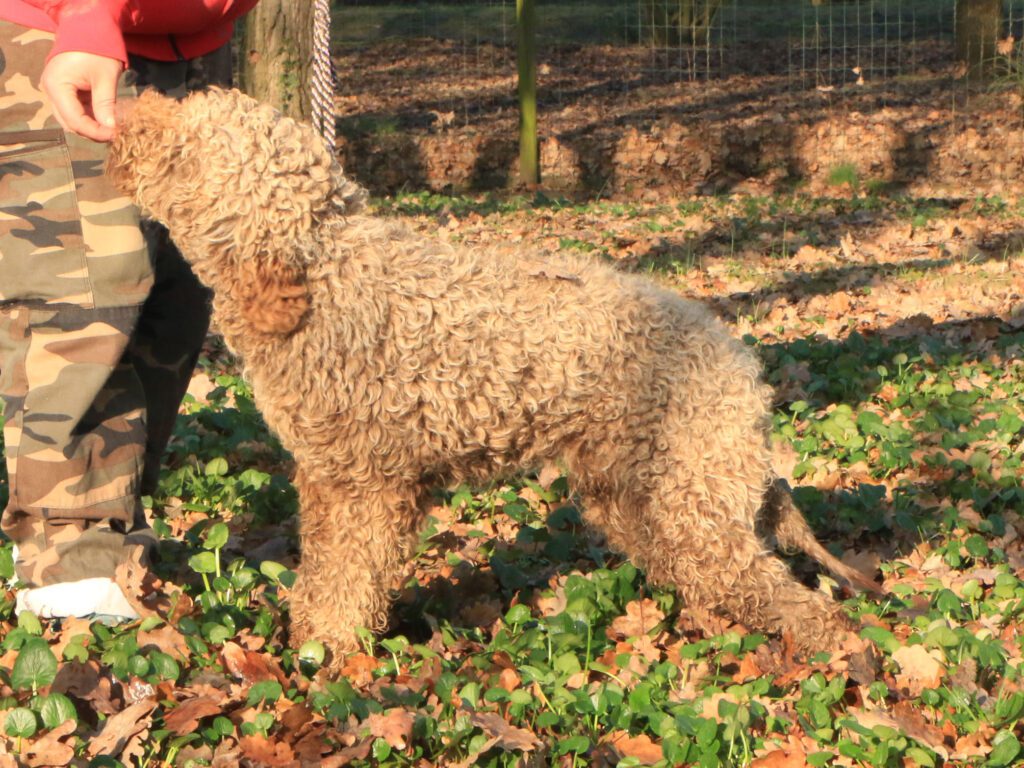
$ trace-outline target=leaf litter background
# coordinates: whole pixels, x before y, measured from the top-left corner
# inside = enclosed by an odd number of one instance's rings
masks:
[[[845,559],[878,576],[887,597],[853,596],[798,556],[791,566],[808,584],[837,593],[861,630],[846,646],[808,660],[794,657],[789,638],[764,638],[715,617],[690,615],[670,592],[656,590],[582,524],[565,480],[549,469],[506,486],[440,490],[417,557],[399,584],[391,631],[344,660],[337,675],[321,667],[323,649],[287,647],[287,599],[297,559],[290,460],[263,427],[235,362],[212,337],[181,417],[159,493],[151,500],[163,556],[153,575],[129,563],[118,577],[145,594],[140,623],[112,628],[76,619],[52,623],[13,614],[14,591],[5,589],[0,615],[0,766],[129,765],[409,766],[862,765],[1011,765],[1021,761],[1021,614],[1024,608],[1021,458],[1024,321],[1021,317],[1022,201],[1012,196],[957,197],[941,186],[884,193],[853,168],[828,174],[804,191],[664,197],[671,202],[572,202],[553,195],[451,197],[422,192],[378,200],[378,211],[451,241],[513,249],[580,250],[707,302],[760,353],[777,394],[774,428],[778,466],[821,539]],[[10,546],[0,549],[0,575],[11,577]]]
[[[1000,43],[994,83],[970,84],[955,62],[951,41],[921,40],[892,47],[876,64],[903,74],[815,85],[822,73],[792,71],[802,55],[783,40],[748,40],[724,77],[685,76],[679,51],[605,45],[542,45],[538,73],[538,118],[541,167],[546,189],[563,194],[655,200],[671,196],[739,190],[764,194],[799,182],[824,192],[839,167],[854,169],[861,183],[892,183],[920,197],[1021,193],[1024,135],[1021,44],[1010,37]],[[507,48],[423,37],[348,45],[338,56],[339,86],[340,155],[347,170],[378,195],[410,190],[463,191],[512,187],[515,183],[518,153],[518,120],[515,62]],[[345,36],[347,23],[340,19],[336,34]]]
[[[149,582],[143,622],[113,629],[79,620],[52,623],[11,616],[13,593],[6,592],[0,667],[4,762],[11,765],[114,764],[101,755],[132,765],[626,765],[653,764],[854,765],[1012,764],[1019,755],[1022,571],[1020,499],[1021,361],[1019,202],[996,199],[945,201],[853,195],[847,184],[828,197],[711,197],[664,205],[575,204],[543,197],[504,199],[410,195],[380,202],[379,209],[453,241],[513,248],[578,249],[642,272],[712,306],[759,350],[777,392],[778,463],[819,535],[842,557],[880,575],[890,596],[879,600],[842,593],[864,639],[810,661],[795,659],[785,638],[766,639],[719,620],[715,637],[702,632],[670,593],[649,590],[638,573],[584,528],[563,480],[548,472],[513,485],[441,492],[418,557],[400,587],[392,632],[346,660],[336,680],[317,668],[317,649],[289,650],[284,633],[287,591],[296,559],[288,459],[262,427],[231,359],[213,339],[174,440],[171,466],[152,505],[162,513],[167,558]],[[812,585],[818,577],[806,561],[792,565]]]

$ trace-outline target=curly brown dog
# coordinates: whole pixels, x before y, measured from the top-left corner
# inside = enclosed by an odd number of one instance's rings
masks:
[[[108,172],[148,215],[164,223],[201,280],[215,291],[214,311],[226,341],[242,359],[262,414],[297,460],[302,560],[292,600],[292,640],[320,639],[337,652],[355,648],[357,627],[385,627],[390,587],[411,553],[424,517],[428,489],[440,482],[479,481],[551,460],[562,460],[585,503],[585,517],[657,584],[673,585],[690,606],[716,611],[759,631],[790,632],[805,649],[830,649],[848,625],[836,602],[798,583],[757,532],[767,526],[781,545],[801,548],[853,583],[868,583],[824,551],[772,476],[766,434],[769,394],[755,356],[701,306],[635,277],[585,259],[552,259],[456,247],[418,235],[401,223],[364,214],[364,191],[345,177],[312,130],[237,92],[214,91],[177,102],[147,93],[125,120],[113,145]]]

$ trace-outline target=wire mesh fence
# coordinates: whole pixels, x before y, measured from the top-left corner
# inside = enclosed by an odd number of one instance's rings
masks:
[[[777,152],[766,144],[772,136],[813,156],[825,143],[838,159],[856,153],[859,141],[869,157],[865,135],[873,131],[889,147],[865,163],[890,174],[909,158],[934,170],[940,141],[977,163],[968,129],[992,127],[990,142],[1024,149],[1024,48],[1024,0],[970,0],[998,4],[996,26],[989,30],[992,46],[977,53],[958,51],[958,0],[537,0],[540,130],[580,154],[593,152],[595,146],[618,162],[622,155],[621,136],[662,131],[659,140],[637,145],[658,153],[667,132],[689,146],[717,142],[732,159],[734,175],[762,171],[765,163],[753,155]],[[461,153],[488,151],[493,157],[482,163],[477,156],[461,181],[506,175],[501,169],[512,161],[517,120],[515,0],[477,0],[405,3],[394,0],[346,0],[335,8],[335,42],[343,59],[340,99],[344,129],[362,139],[373,132],[397,146],[399,136],[420,130],[438,147],[445,132],[462,131],[460,141],[444,145],[449,156],[433,158],[414,184],[459,163]],[[820,163],[793,157],[791,147],[778,150],[777,165],[803,172]],[[991,60],[987,79],[972,79],[965,62],[980,57]],[[594,136],[616,134],[617,148],[609,149]],[[748,141],[751,159],[737,160]]]
[[[950,62],[957,31],[957,0],[772,0],[639,0],[634,41],[652,51],[651,67],[681,79],[702,80],[739,74],[786,75],[794,87],[832,87],[869,82],[917,72],[922,68]],[[995,37],[999,41],[1019,41],[1024,23],[1024,1],[1005,0]],[[992,52],[1002,58],[1021,55],[1018,45],[1012,51]]]
[[[697,81],[740,74],[785,75],[795,87],[823,87],[856,84],[912,73],[951,56],[957,25],[956,0],[626,0],[540,0],[538,7],[541,60],[579,46],[630,46],[647,53],[646,70],[665,79]],[[471,73],[505,69],[514,66],[515,2],[511,0],[403,4],[353,0],[337,6],[337,40],[344,49],[387,41],[424,40],[444,41],[454,46],[450,64],[454,72]],[[998,39],[1019,41],[1024,27],[1024,0],[1003,0]],[[1011,55],[1020,59],[1020,45],[1015,45]]]

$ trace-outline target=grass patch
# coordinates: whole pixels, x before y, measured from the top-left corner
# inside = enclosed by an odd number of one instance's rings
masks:
[[[917,264],[856,259],[828,234],[846,227],[864,245],[880,219],[908,231],[1017,209],[1017,201],[948,202],[866,195],[855,200],[804,196],[712,198],[659,206],[575,202],[538,196],[507,198],[415,194],[375,202],[376,210],[434,230],[440,213],[469,221],[456,236],[547,245],[629,262],[628,268],[674,273],[677,286],[722,302],[738,291],[732,280],[758,285],[758,316],[773,311],[781,255],[769,253],[784,231],[815,245],[814,265],[785,264],[792,323],[773,336],[762,328],[749,338],[779,396],[772,413],[772,435],[792,451],[795,498],[821,538],[837,555],[874,556],[890,590],[885,598],[839,594],[877,661],[852,648],[810,660],[793,659],[785,643],[724,624],[718,632],[699,630],[673,591],[655,587],[583,525],[580,504],[563,478],[543,488],[532,475],[489,487],[438,490],[412,569],[399,590],[390,631],[365,641],[336,678],[323,674],[323,647],[287,644],[288,598],[298,563],[291,459],[265,427],[233,360],[221,351],[202,362],[211,391],[183,407],[153,506],[164,558],[157,571],[167,606],[162,617],[119,626],[13,616],[14,592],[3,589],[0,605],[0,747],[24,760],[46,747],[82,765],[211,765],[228,754],[252,763],[334,757],[355,766],[467,765],[515,767],[531,760],[561,765],[741,766],[800,754],[803,764],[1004,766],[1020,762],[1023,709],[1021,628],[1024,611],[1024,493],[1021,462],[1024,440],[1024,333],[1005,318],[971,317],[923,322],[918,304],[906,312],[907,328],[891,328],[904,287],[861,332],[834,329],[866,308],[828,304],[833,294],[854,293],[850,280],[869,281],[857,299],[874,300],[912,267],[922,275],[957,268],[941,305],[964,300],[971,275],[991,290],[999,283],[980,263],[917,254]],[[766,244],[764,258],[714,255],[727,233],[745,248]],[[122,727],[133,732],[105,757],[89,752]],[[833,586],[801,557],[791,565],[809,584]],[[12,578],[11,545],[0,546],[0,578]],[[797,334],[791,325],[812,318],[818,330]]]

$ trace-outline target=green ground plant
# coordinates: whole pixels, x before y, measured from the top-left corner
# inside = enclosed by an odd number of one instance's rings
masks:
[[[621,261],[623,268],[651,272],[687,293],[713,292],[724,312],[759,284],[766,315],[745,330],[778,394],[771,429],[789,463],[796,501],[826,545],[884,578],[888,594],[881,598],[844,591],[798,556],[791,565],[807,583],[836,591],[860,633],[851,646],[810,659],[794,658],[785,639],[763,637],[722,621],[716,630],[700,629],[672,591],[655,588],[585,527],[567,479],[529,475],[495,487],[439,489],[412,568],[398,590],[391,628],[329,673],[322,645],[288,645],[288,597],[298,560],[291,460],[264,425],[231,356],[213,344],[201,365],[207,387],[183,407],[157,494],[148,500],[161,541],[151,611],[140,621],[111,627],[98,622],[13,617],[14,590],[0,590],[0,764],[116,766],[259,764],[384,766],[744,766],[748,765],[1009,766],[1021,761],[1024,529],[1021,461],[1024,432],[1024,333],[1010,311],[953,321],[907,312],[908,329],[895,324],[883,294],[898,280],[899,263],[863,262],[874,281],[865,293],[845,272],[854,251],[828,236],[833,224],[953,231],[949,220],[1019,209],[1017,201],[925,201],[865,194],[859,198],[763,197],[712,198],[651,207],[531,199],[451,198],[425,194],[380,202],[378,210],[430,229],[441,214],[471,221],[451,236],[480,242],[528,232],[538,242]],[[676,270],[670,258],[637,258],[636,244],[688,237],[703,259]],[[882,301],[877,318],[850,331],[825,300],[846,289],[863,302]],[[920,268],[923,276],[970,273],[994,290],[988,262],[933,258]],[[823,320],[806,333],[774,316],[779,295]],[[816,250],[811,259],[772,250],[786,220]],[[0,546],[0,578],[13,579],[10,544]],[[728,256],[721,230],[731,224],[743,246]],[[741,255],[758,242],[765,246],[761,261]],[[728,258],[745,268],[730,277]]]

